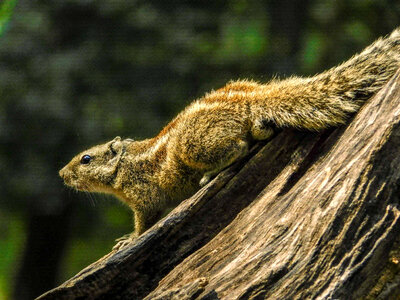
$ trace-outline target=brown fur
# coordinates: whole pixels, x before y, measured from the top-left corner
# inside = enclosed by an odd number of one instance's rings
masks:
[[[192,103],[161,131],[155,138],[142,141],[122,140],[118,137],[108,143],[96,146],[78,155],[59,172],[66,184],[80,190],[111,193],[126,202],[135,213],[135,236],[139,235],[155,222],[166,207],[175,205],[198,189],[200,185],[207,183],[218,172],[246,154],[251,141],[267,139],[274,133],[273,128],[292,127],[309,130],[319,130],[344,123],[349,114],[356,112],[362,103],[382,87],[400,66],[400,29],[396,29],[388,38],[380,39],[360,53],[344,63],[318,75],[307,78],[293,77],[283,80],[276,80],[263,84],[248,80],[232,82],[220,89],[212,92]],[[93,158],[88,164],[81,164],[81,156],[88,154]]]

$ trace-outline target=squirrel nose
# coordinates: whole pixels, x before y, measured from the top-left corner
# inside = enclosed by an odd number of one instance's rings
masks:
[[[59,176],[64,179],[65,173],[65,167],[63,168],[59,171]]]

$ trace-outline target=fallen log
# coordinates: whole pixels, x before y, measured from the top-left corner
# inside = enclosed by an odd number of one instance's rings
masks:
[[[317,134],[287,129],[279,133],[269,143],[257,145],[247,158],[222,172],[208,185],[185,201],[128,247],[110,253],[58,287],[42,295],[37,299],[70,299],[81,298],[98,299],[299,299],[396,299],[400,292],[400,216],[399,205],[400,149],[400,73],[398,72],[378,94],[365,104],[349,125]]]

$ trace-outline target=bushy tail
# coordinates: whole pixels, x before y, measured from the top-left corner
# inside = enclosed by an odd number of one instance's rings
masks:
[[[259,103],[254,114],[267,121],[272,121],[280,127],[293,127],[317,130],[344,123],[348,115],[358,110],[361,104],[377,92],[394,74],[400,66],[400,27],[387,37],[379,39],[360,53],[338,66],[330,69],[322,73],[309,78],[292,77],[282,81],[274,80],[262,86],[263,99]]]

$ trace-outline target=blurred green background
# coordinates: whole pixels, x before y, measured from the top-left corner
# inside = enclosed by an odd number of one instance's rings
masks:
[[[0,299],[30,299],[61,283],[109,251],[117,238],[133,230],[130,211],[113,198],[74,192],[64,186],[57,172],[72,156],[90,146],[112,139],[117,135],[139,139],[153,136],[178,112],[192,100],[210,90],[219,88],[231,79],[250,78],[264,82],[275,76],[285,77],[291,74],[310,75],[332,66],[348,58],[381,35],[390,33],[400,23],[400,1],[366,0],[301,0],[259,1],[255,0],[201,1],[70,0],[48,1],[8,0],[0,2],[0,273]]]

